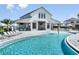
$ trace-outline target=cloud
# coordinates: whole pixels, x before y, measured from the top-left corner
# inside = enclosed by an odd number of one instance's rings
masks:
[[[29,5],[27,4],[19,4],[18,6],[23,9],[27,7]]]
[[[6,7],[7,9],[11,10],[17,6],[13,4],[7,4]],[[29,4],[18,4],[17,8],[18,7],[20,7],[22,9],[26,8],[28,5]]]
[[[10,10],[14,8],[14,5],[13,4],[9,4],[5,7]]]

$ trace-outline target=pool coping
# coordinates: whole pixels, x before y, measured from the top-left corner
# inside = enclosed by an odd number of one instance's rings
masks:
[[[70,43],[69,38],[73,35],[68,36],[66,39],[65,37],[65,41],[64,39],[66,45],[78,55],[79,53],[78,54],[79,50],[79,49],[77,49],[74,45]]]

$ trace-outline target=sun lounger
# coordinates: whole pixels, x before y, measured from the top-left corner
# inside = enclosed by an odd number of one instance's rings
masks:
[[[0,34],[0,40],[3,39],[5,39],[5,37]]]
[[[16,36],[18,34],[16,32],[12,31],[10,31],[10,33],[12,36]]]
[[[4,36],[8,36],[9,35],[5,32],[3,32]]]
[[[16,33],[14,33],[11,31],[9,32],[7,32],[9,36],[16,36]]]
[[[12,36],[14,35],[10,32],[8,32],[6,33],[10,36]]]
[[[4,36],[11,37],[11,36],[15,36],[21,34],[19,31],[10,31],[8,32],[3,32],[4,34]]]
[[[12,35],[15,35],[12,31],[8,32]]]
[[[9,37],[11,37],[11,35],[6,32],[3,32],[4,36]]]

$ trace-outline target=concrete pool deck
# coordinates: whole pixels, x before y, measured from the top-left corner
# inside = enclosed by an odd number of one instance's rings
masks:
[[[79,33],[75,34],[73,34],[67,37],[66,40],[66,41],[75,52],[77,52],[78,55],[79,53]]]
[[[15,41],[25,37],[28,37],[40,35],[50,32],[51,31],[21,31],[20,30],[21,34],[14,36],[3,39],[0,39],[0,48],[2,48],[8,45],[11,41]]]

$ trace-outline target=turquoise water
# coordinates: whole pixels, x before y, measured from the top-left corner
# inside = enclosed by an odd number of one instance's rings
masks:
[[[47,34],[33,37],[23,38],[23,40],[16,42],[1,49],[0,50],[0,54],[7,55],[27,55],[25,54],[30,55],[63,55],[64,53],[62,49],[62,45],[61,45],[63,40],[70,34],[66,33],[61,33],[57,34],[59,33],[56,33],[52,34]],[[63,46],[64,46],[64,45],[63,44]]]

